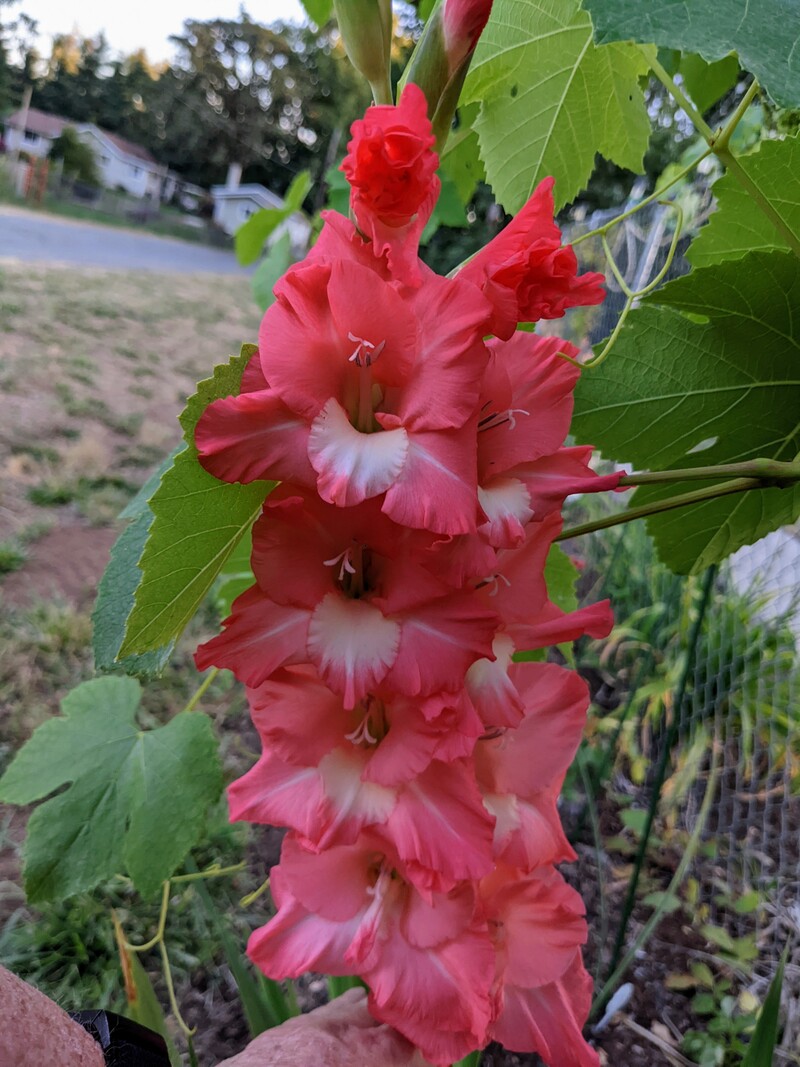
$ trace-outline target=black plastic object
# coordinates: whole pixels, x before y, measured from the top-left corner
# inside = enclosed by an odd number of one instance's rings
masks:
[[[106,1067],[171,1067],[166,1043],[161,1035],[115,1013],[101,1010],[70,1012],[69,1015],[94,1037],[104,1052]]]

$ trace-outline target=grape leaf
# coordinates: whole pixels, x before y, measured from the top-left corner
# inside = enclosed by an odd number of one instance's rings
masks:
[[[752,73],[778,104],[789,107],[800,104],[800,22],[796,0],[716,0],[712,3],[696,0],[583,0],[583,6],[591,14],[597,42],[638,41],[699,54],[708,61],[720,60],[731,52],[737,52],[743,66]]]
[[[601,367],[585,373],[577,387],[573,431],[580,441],[594,443],[610,458],[655,470],[723,464],[762,457],[792,462],[800,450],[800,323],[795,311],[800,301],[800,262],[791,253],[755,251],[738,262],[724,261],[677,279],[652,296],[630,316],[613,351]],[[647,519],[661,558],[678,573],[697,572],[800,515],[800,487],[754,490],[697,504]],[[685,482],[639,488],[631,503],[637,505],[696,489],[712,483]]]
[[[119,658],[119,652],[124,638],[126,621],[134,605],[135,594],[142,577],[138,564],[153,520],[153,514],[148,502],[157,489],[163,475],[173,463],[177,449],[168,456],[121,513],[120,518],[132,520],[118,538],[111,551],[111,557],[101,580],[93,614],[93,650],[96,671],[124,670],[128,674],[144,677],[158,676],[162,672],[172,653],[174,642],[170,642],[152,651]]]
[[[715,62],[709,63],[697,54],[687,53],[681,56],[678,68],[685,88],[701,113],[705,112],[736,84],[740,69],[736,56],[728,56]]]
[[[213,377],[199,383],[180,418],[186,444],[162,479],[150,503],[154,518],[139,564],[142,576],[128,620],[120,656],[157,649],[178,637],[199,606],[234,547],[260,511],[261,505],[274,483],[258,481],[249,485],[227,484],[216,479],[199,465],[193,434],[200,415],[213,399],[238,393],[244,368],[256,349],[251,345],[244,345],[241,355],[216,368]]]
[[[48,797],[31,815],[26,834],[24,879],[29,901],[61,899],[91,888],[118,873],[126,872],[142,895],[152,895],[174,871],[203,833],[208,807],[218,799],[222,786],[222,772],[210,721],[198,712],[181,713],[161,728],[140,731],[134,719],[142,691],[134,678],[104,677],[81,684],[61,701],[63,716],[44,723],[22,747],[0,780],[0,798],[7,803],[26,804]],[[49,795],[65,786],[69,787],[55,796]]]
[[[573,198],[585,185],[593,169],[596,152],[631,170],[640,171],[651,128],[638,78],[649,71],[649,61],[642,49],[629,45],[594,46],[590,17],[579,9],[579,0],[495,0],[490,19],[477,48],[462,98],[464,102],[480,102],[480,113],[474,122],[488,179],[497,198],[508,212],[518,212],[542,177],[554,175],[557,208]]]
[[[454,184],[462,204],[467,205],[473,197],[478,182],[485,180],[485,172],[480,156],[478,139],[472,124],[479,111],[477,104],[459,109],[459,126],[449,136],[441,155],[441,168]]]
[[[750,250],[788,247],[783,237],[734,175],[727,173],[715,183],[713,190],[718,202],[717,210],[689,248],[688,257],[693,266],[700,267],[725,259],[740,258]],[[782,141],[764,141],[757,152],[739,157],[740,165],[759,192],[770,204],[800,244],[800,134]]]

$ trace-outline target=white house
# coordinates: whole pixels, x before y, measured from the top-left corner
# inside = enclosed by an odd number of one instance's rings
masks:
[[[259,183],[240,184],[242,167],[238,164],[232,163],[229,168],[225,185],[212,186],[211,191],[213,202],[213,221],[230,236],[259,209],[283,209],[284,203],[282,199]],[[288,230],[294,249],[299,252],[304,250],[308,240],[310,226],[307,219],[298,211],[281,224],[270,239],[274,240]]]
[[[89,123],[79,123],[29,107],[26,115],[19,110],[5,120],[5,142],[7,152],[24,151],[41,159],[47,156],[54,140],[69,126],[73,127],[80,138],[90,146],[95,156],[102,184],[111,189],[121,188],[135,197],[159,200],[167,169],[158,164],[147,149]]]
[[[30,107],[25,115],[21,110],[9,115],[5,120],[4,141],[8,152],[23,151],[38,158],[43,158],[48,155],[53,141],[58,137],[66,126],[75,124],[67,120]]]
[[[103,185],[112,189],[123,189],[134,197],[159,200],[167,169],[158,164],[148,150],[115,134],[108,132],[91,123],[75,124],[77,135],[92,148],[97,163]]]

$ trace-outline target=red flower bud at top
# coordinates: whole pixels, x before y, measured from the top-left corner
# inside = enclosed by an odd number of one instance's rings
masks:
[[[442,22],[448,65],[451,72],[457,68],[471,55],[488,20],[492,6],[492,0],[445,0],[442,13]]]
[[[401,280],[415,285],[416,273],[415,259],[419,234],[430,216],[441,185],[435,173],[438,163],[424,94],[415,84],[406,86],[398,106],[372,106],[351,128],[352,136],[342,168],[352,188],[351,201],[353,213],[361,232],[373,241],[375,254],[381,256],[388,251],[390,267],[394,267]]]

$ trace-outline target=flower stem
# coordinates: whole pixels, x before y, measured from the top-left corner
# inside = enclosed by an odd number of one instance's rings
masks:
[[[751,489],[764,488],[764,483],[758,478],[739,478],[724,482],[717,486],[696,490],[657,501],[575,526],[564,530],[555,540],[560,541],[579,536],[678,508]]]
[[[635,472],[620,479],[620,486],[627,486],[666,483],[694,480],[722,479],[735,477],[756,478],[768,485],[784,487],[800,480],[800,462],[784,462],[759,458],[754,460],[738,463],[651,472]]]
[[[195,708],[218,674],[219,668],[213,668],[208,674],[192,696],[184,708],[182,712],[190,712]]]

